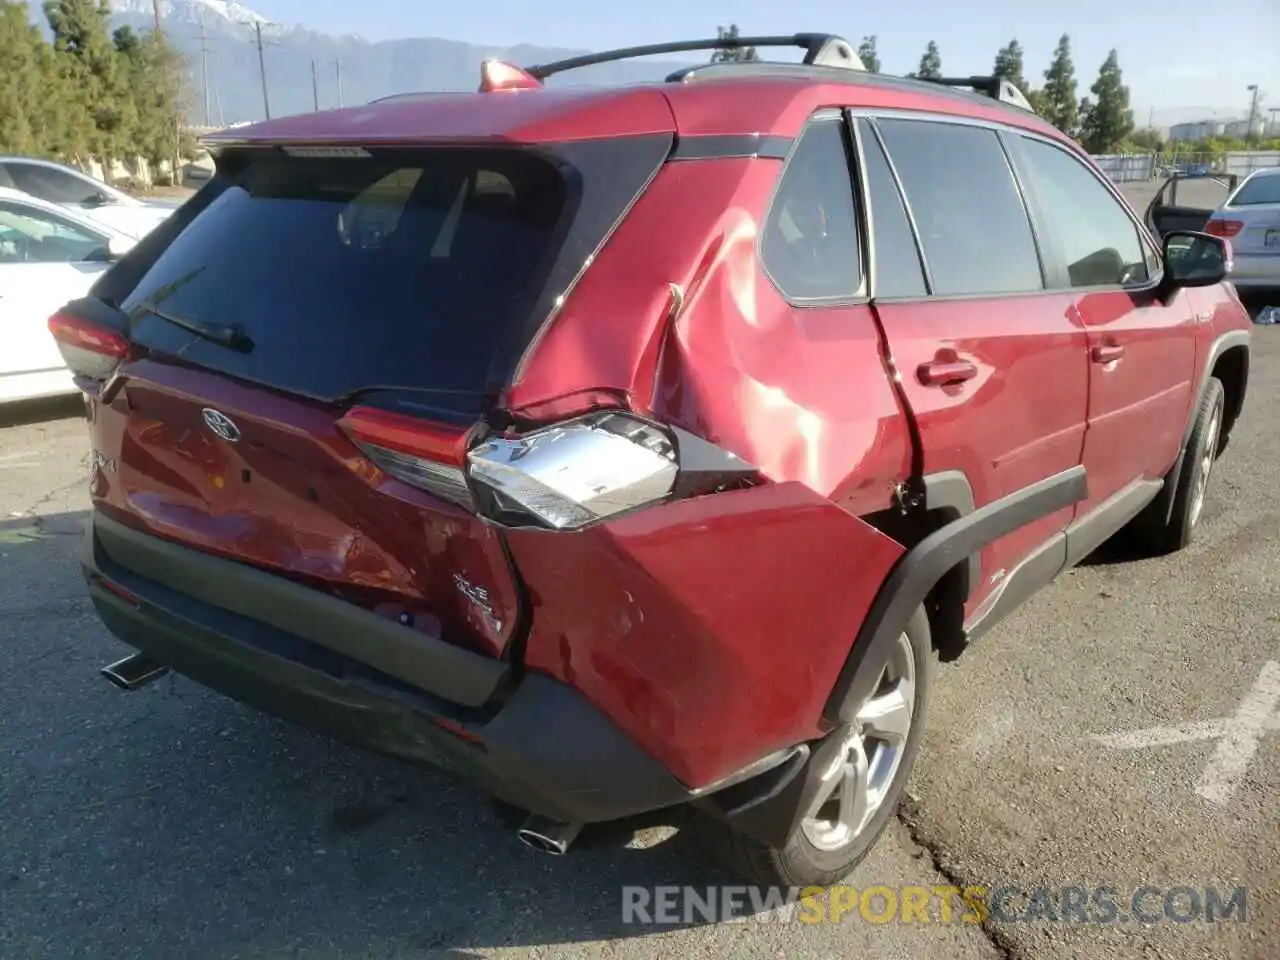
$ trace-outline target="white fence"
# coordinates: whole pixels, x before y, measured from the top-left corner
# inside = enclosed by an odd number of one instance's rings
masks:
[[[1280,167],[1280,151],[1242,151],[1216,155],[1172,152],[1168,153],[1122,154],[1098,155],[1092,157],[1099,168],[1116,183],[1139,182],[1169,175],[1173,172],[1232,174],[1242,178],[1257,169]]]

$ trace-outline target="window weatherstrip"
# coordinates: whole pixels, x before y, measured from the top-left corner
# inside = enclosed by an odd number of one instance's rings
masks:
[[[892,156],[874,118],[865,115],[864,119],[875,137],[889,170],[905,213],[920,262],[925,285],[925,297],[936,297],[935,286],[917,222],[903,183]]]

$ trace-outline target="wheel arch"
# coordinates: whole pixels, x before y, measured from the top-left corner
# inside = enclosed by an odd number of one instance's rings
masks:
[[[1220,374],[1228,377],[1230,383],[1223,381],[1225,397],[1224,421],[1218,448],[1219,454],[1225,447],[1231,430],[1242,411],[1247,387],[1252,336],[1249,330],[1231,330],[1217,337],[1209,347],[1199,382],[1189,412],[1177,458],[1166,478],[1165,484],[1152,505],[1154,516],[1165,525],[1171,522],[1187,446],[1194,428],[1197,412],[1209,383],[1213,379],[1223,380]]]
[[[1212,354],[1207,365],[1211,376],[1222,383],[1225,393],[1224,419],[1219,447],[1219,451],[1225,448],[1230,433],[1242,412],[1247,389],[1250,363],[1250,351],[1248,335],[1223,343],[1221,349]]]
[[[963,571],[963,582],[971,585],[975,558],[981,549],[1008,533],[1076,503],[1087,497],[1087,476],[1084,466],[1077,465],[983,506],[974,508],[928,533],[899,559],[880,588],[828,698],[823,714],[830,723],[845,723],[853,706],[866,696],[871,672],[859,669],[865,661],[873,663],[887,644],[894,642],[917,609],[926,604],[939,588],[958,591],[955,571]],[[949,476],[936,484],[938,510],[963,510],[967,503],[940,505],[947,495],[960,497],[960,477]]]

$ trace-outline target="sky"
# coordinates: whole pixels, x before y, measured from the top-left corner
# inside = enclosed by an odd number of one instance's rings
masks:
[[[355,33],[371,40],[432,36],[490,45],[525,43],[596,49],[715,35],[715,26],[736,22],[743,34],[833,32],[857,43],[863,35],[876,34],[883,71],[902,74],[915,69],[930,38],[938,42],[946,75],[989,72],[997,49],[1016,36],[1025,51],[1026,76],[1038,85],[1061,33],[1069,33],[1081,96],[1085,96],[1110,48],[1116,48],[1139,126],[1153,119],[1158,124],[1187,119],[1179,114],[1216,112],[1220,118],[1243,116],[1249,111],[1249,84],[1258,84],[1264,96],[1264,108],[1280,105],[1280,0],[1234,0],[1217,8],[1211,0],[1040,0],[908,0],[872,5],[850,0],[644,0],[634,5],[582,0],[485,0],[476,3],[411,0],[245,0],[247,5],[270,20],[302,24],[324,32]]]

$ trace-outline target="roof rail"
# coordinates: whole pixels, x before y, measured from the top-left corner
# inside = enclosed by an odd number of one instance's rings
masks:
[[[1002,75],[989,76],[951,77],[914,77],[919,80],[951,87],[967,87],[999,101],[1020,108],[1029,112],[1034,112],[1034,108],[1018,88]]]
[[[534,79],[541,80],[564,71],[597,64],[654,55],[704,50],[739,49],[750,47],[797,47],[805,50],[803,65],[837,67],[855,70],[866,69],[849,42],[835,35],[815,33],[798,33],[791,35],[744,37],[731,37],[671,42],[625,48],[584,55],[550,63],[525,68],[524,72]]]

